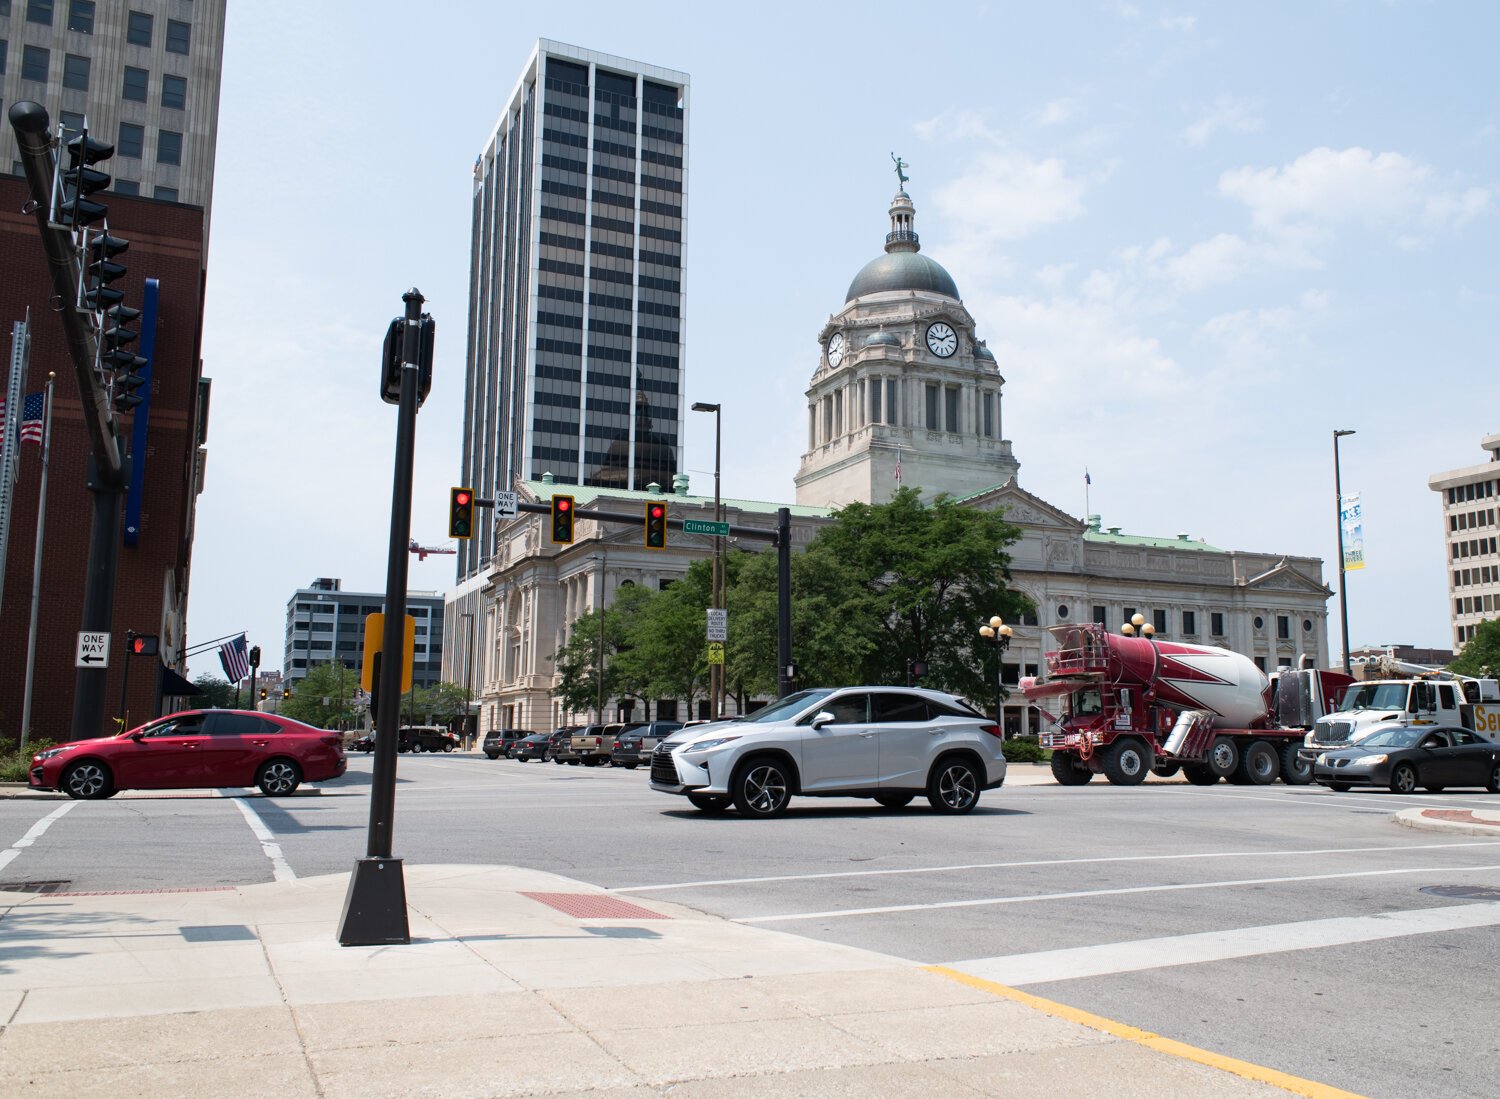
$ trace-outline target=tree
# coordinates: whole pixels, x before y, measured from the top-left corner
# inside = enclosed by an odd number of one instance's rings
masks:
[[[978,628],[994,614],[1015,622],[1028,607],[1025,598],[1008,589],[1009,559],[1006,549],[1021,536],[1001,515],[961,506],[944,495],[925,505],[916,489],[903,488],[885,505],[852,504],[836,512],[834,523],[820,531],[804,553],[792,560],[793,644],[801,684],[906,683],[910,662],[923,660],[929,667],[922,684],[977,699],[989,698],[994,680],[994,653],[979,639]],[[767,553],[743,563],[735,596],[744,626],[731,630],[734,676],[757,691],[771,690],[776,681],[775,562]]]
[[[1492,619],[1480,623],[1458,657],[1448,666],[1450,670],[1458,674],[1475,677],[1488,678],[1500,676],[1500,619]]]
[[[564,708],[567,712],[584,713],[596,710],[600,696],[599,688],[600,644],[600,617],[597,611],[589,610],[576,620],[563,647],[553,655],[555,669],[559,676],[559,681],[552,693],[563,702]],[[608,698],[609,692],[607,686],[603,695]]]
[[[350,726],[355,720],[354,699],[361,686],[359,671],[339,663],[318,663],[309,668],[307,675],[295,687],[292,696],[281,701],[278,708],[280,714],[320,728],[340,728]]]
[[[418,692],[418,705],[421,712],[439,723],[448,724],[466,715],[469,709],[468,697],[463,686],[449,682],[440,682],[430,687]]]
[[[197,704],[206,708],[232,708],[235,703],[236,690],[235,685],[205,672],[194,678],[193,683],[203,692]]]

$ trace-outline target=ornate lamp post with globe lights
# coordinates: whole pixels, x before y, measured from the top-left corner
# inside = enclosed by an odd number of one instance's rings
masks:
[[[1151,623],[1147,623],[1141,613],[1135,613],[1130,621],[1122,626],[1121,631],[1125,636],[1134,636],[1138,631],[1141,637],[1149,640],[1154,636],[1155,628]]]
[[[1002,705],[1004,697],[1003,676],[1003,655],[1012,640],[1013,632],[1012,627],[1004,623],[1000,616],[992,616],[988,623],[979,627],[979,634],[983,640],[995,646],[996,652],[995,700],[996,704],[996,721],[1001,731],[1001,738],[1004,739],[1005,732]]]

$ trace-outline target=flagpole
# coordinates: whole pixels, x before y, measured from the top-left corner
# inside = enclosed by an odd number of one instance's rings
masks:
[[[45,417],[41,461],[41,475],[33,573],[33,580],[20,741],[20,748],[24,750],[29,736],[34,671],[39,615],[39,597],[41,580],[50,449],[50,434],[52,418],[52,402],[55,373],[49,372],[45,392]]]
[[[1091,523],[1091,515],[1089,493],[1091,483],[1091,479],[1088,471],[1086,467],[1085,478],[1085,514],[1084,516],[1086,524]]]

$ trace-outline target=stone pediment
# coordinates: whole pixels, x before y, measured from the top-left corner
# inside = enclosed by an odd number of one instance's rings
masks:
[[[1296,569],[1287,560],[1282,559],[1275,567],[1247,580],[1245,586],[1247,590],[1280,591],[1290,591],[1331,597],[1333,593],[1331,589]]]
[[[1060,531],[1081,535],[1087,527],[1083,522],[1042,499],[1020,488],[1013,479],[1001,485],[964,498],[958,502],[979,510],[992,511],[1003,509],[1007,521],[1023,527]]]

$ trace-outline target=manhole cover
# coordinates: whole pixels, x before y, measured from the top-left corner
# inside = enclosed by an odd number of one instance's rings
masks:
[[[1473,886],[1455,885],[1436,886],[1422,887],[1419,891],[1431,895],[1449,898],[1456,898],[1495,901],[1500,901],[1500,889]]]
[[[67,880],[49,880],[47,881],[24,881],[0,882],[0,891],[43,894],[60,892],[72,883]]]

